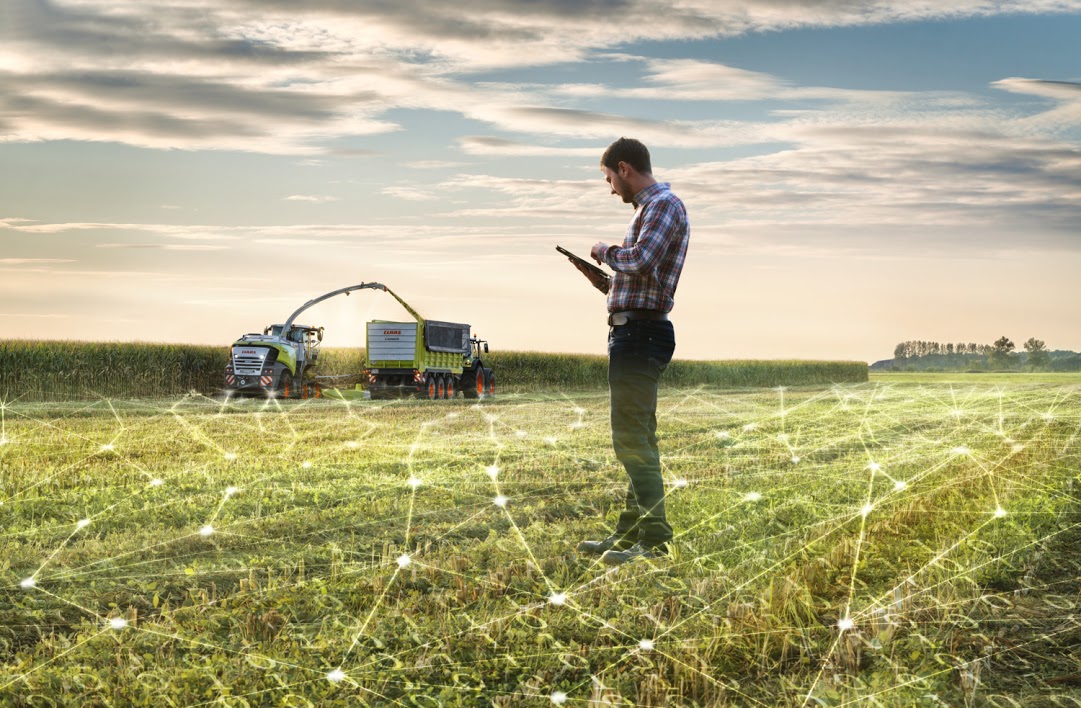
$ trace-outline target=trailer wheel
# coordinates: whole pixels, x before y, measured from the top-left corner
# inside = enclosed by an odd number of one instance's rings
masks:
[[[428,385],[427,396],[428,400],[438,400],[438,390],[436,381],[437,377],[431,375],[428,379]]]
[[[489,369],[485,369],[485,374],[487,395],[488,399],[494,397],[496,393],[496,381],[494,373]]]
[[[451,400],[455,398],[456,390],[456,377],[449,373],[446,378],[446,398]]]
[[[437,385],[437,391],[438,393],[437,398],[441,400],[446,398],[446,391],[445,378],[442,374],[436,377]]]

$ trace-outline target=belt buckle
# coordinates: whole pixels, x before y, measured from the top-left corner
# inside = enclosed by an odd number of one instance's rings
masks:
[[[611,313],[608,318],[610,326],[620,326],[625,325],[629,321],[629,317],[623,313]]]

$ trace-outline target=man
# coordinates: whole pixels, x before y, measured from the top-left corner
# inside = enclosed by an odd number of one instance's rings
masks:
[[[602,562],[614,566],[634,559],[667,556],[673,533],[665,514],[665,494],[656,434],[656,408],[659,378],[672,358],[675,344],[673,327],[668,317],[686,254],[690,230],[684,205],[670,190],[668,185],[654,179],[648,149],[638,140],[621,138],[608,147],[601,159],[601,169],[613,193],[636,209],[621,246],[595,243],[590,254],[599,263],[606,263],[616,272],[610,277],[590,272],[586,267],[575,264],[594,286],[608,295],[609,327],[608,347],[612,437],[616,455],[630,476],[625,508],[620,514],[615,532],[601,541],[582,541],[578,546],[579,553],[600,554]]]

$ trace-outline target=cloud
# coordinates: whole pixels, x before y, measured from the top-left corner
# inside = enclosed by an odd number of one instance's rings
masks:
[[[636,132],[660,144],[676,146],[753,144],[758,138],[747,127],[704,121],[663,121],[599,113],[566,103],[606,94],[611,88],[569,85],[529,96],[509,85],[474,83],[476,70],[611,60],[608,51],[637,42],[703,39],[803,27],[833,27],[1012,13],[1063,12],[1081,9],[1081,0],[962,0],[946,4],[914,0],[883,0],[870,6],[845,0],[805,3],[771,0],[749,4],[730,0],[611,0],[583,3],[570,0],[476,1],[463,8],[434,0],[372,4],[337,0],[312,0],[300,6],[290,0],[179,0],[166,4],[129,0],[5,0],[5,21],[11,29],[0,55],[0,141],[81,140],[112,141],[153,148],[221,149],[297,155],[366,156],[371,150],[329,148],[342,137],[371,136],[402,129],[390,116],[395,109],[447,111],[506,130],[553,137],[595,139],[617,132]],[[779,78],[744,69],[690,60],[650,59],[640,85],[627,87],[627,95],[643,100],[752,100],[783,97],[869,100],[873,93],[793,87]]]
[[[599,156],[603,151],[605,146],[579,148],[558,147],[534,145],[492,136],[464,136],[457,139],[458,144],[462,151],[474,155],[507,156],[561,156],[584,157]]]
[[[144,243],[136,244],[114,243],[103,243],[101,244],[96,244],[96,248],[109,249],[148,249],[174,251],[217,251],[226,250],[230,247],[225,246],[185,244],[158,244]]]
[[[383,188],[380,192],[389,196],[408,201],[429,201],[438,198],[429,191],[421,188],[404,186],[394,186]]]
[[[1081,102],[1081,83],[1065,81],[1055,81],[1015,77],[1011,77],[992,82],[991,86],[1015,93],[1039,96],[1070,102]]]
[[[296,194],[285,197],[284,199],[288,201],[296,201],[316,203],[326,203],[335,201],[339,201],[337,197],[325,195],[306,195]]]
[[[0,258],[0,265],[23,265],[32,264],[36,265],[54,263],[71,263],[76,261],[69,259],[39,258]]]

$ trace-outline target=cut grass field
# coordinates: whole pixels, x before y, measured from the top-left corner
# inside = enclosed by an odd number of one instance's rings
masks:
[[[1081,386],[1075,381],[1034,382],[1024,376],[950,383],[906,375],[867,383],[734,391],[704,386],[663,388],[658,413],[670,520],[677,531],[673,559],[609,569],[573,551],[578,539],[601,537],[614,522],[626,480],[610,448],[607,397],[601,389],[518,394],[473,402],[216,401],[198,395],[154,401],[103,400],[79,403],[6,402],[0,409],[0,704],[11,705],[741,705],[1074,705],[1081,701],[1079,594]]]

